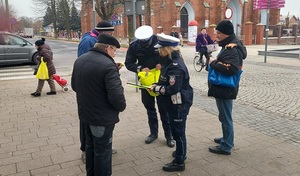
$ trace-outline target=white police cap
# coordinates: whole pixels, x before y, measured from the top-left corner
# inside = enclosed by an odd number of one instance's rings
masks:
[[[151,26],[145,25],[143,25],[136,29],[135,34],[134,34],[137,39],[142,40],[146,40],[150,38],[153,34],[153,30]]]
[[[154,46],[155,48],[159,48],[169,46],[178,46],[178,45],[180,41],[178,38],[168,35],[162,34],[157,34],[158,42],[159,43]]]

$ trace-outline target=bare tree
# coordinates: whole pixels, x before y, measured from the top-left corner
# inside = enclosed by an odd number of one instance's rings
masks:
[[[150,0],[145,0],[146,10],[145,18],[145,22],[148,26],[149,25],[151,24],[151,17],[150,19],[151,15],[151,4]]]
[[[78,3],[82,0],[31,0],[34,2],[34,6],[32,8],[38,13],[36,14],[41,14],[41,16],[45,16],[45,12],[47,8],[50,8],[51,10],[50,16],[51,16],[53,26],[54,30],[55,38],[57,38],[58,29],[57,31],[58,26],[57,24],[58,18],[58,14],[57,10],[60,9],[64,18],[67,23],[66,24],[66,26],[69,26],[65,28],[70,32],[70,24],[67,24],[68,23],[70,22],[70,5],[72,3]],[[68,8],[69,8],[69,9],[65,9]]]
[[[88,3],[92,5],[93,5],[93,1],[95,1],[95,10],[100,18],[104,20],[110,20],[110,19],[113,14],[115,14],[115,7],[120,4],[124,4],[124,0],[82,0],[83,3]]]
[[[57,32],[58,34],[57,27],[57,2],[55,2],[59,0],[31,0],[34,2],[34,6],[32,8],[39,14],[43,14],[42,16],[46,15],[44,13],[48,7],[51,9],[51,15],[53,22],[52,20],[54,30],[55,38],[57,38]]]

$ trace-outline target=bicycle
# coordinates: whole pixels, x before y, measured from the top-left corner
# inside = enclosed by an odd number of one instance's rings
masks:
[[[208,61],[205,55],[204,54],[201,60],[200,55],[200,53],[198,52],[196,52],[195,55],[193,62],[194,69],[198,72],[202,72],[200,71],[207,65],[207,61]],[[210,57],[212,57],[211,55],[211,51],[209,54]]]
[[[202,72],[200,71],[208,64],[208,60],[205,55],[205,53],[202,58],[201,60],[200,56],[200,52],[196,52],[195,55],[193,62],[194,69],[198,72]],[[209,45],[205,45],[207,46],[207,50],[210,58],[211,57],[212,57],[211,53],[218,50],[218,48],[216,44],[211,44]]]

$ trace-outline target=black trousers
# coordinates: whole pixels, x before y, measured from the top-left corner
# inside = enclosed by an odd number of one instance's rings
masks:
[[[207,60],[206,61],[207,65],[208,64],[210,57],[210,56],[206,49],[202,48],[201,47],[199,51],[200,53],[200,57],[202,61],[203,56],[204,54]]]
[[[141,93],[142,102],[147,111],[148,119],[148,124],[150,128],[150,133],[153,134],[158,134],[158,119],[156,110],[155,105],[155,97],[150,95],[144,88],[143,90],[142,88]],[[157,103],[157,104],[160,115],[160,120],[161,118],[163,128],[164,130],[164,134],[166,139],[172,139],[171,129],[169,121],[169,116],[167,112],[162,107],[161,102],[160,104],[158,100]]]
[[[86,149],[85,150],[86,146],[85,148],[86,143],[85,128],[84,124],[80,121],[80,130],[79,128],[80,132],[79,130],[80,134],[80,141],[81,143],[80,150],[84,152]]]
[[[112,138],[113,132],[115,125],[105,126],[92,126],[94,125],[83,124],[85,129],[86,137],[86,171],[86,175],[89,176],[111,176],[112,174]]]

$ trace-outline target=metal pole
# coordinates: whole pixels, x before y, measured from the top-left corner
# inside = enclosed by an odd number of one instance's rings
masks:
[[[133,35],[136,29],[136,0],[132,0],[133,14],[133,19],[132,17],[133,23]],[[138,77],[136,73],[136,80],[135,78],[136,84],[138,84]],[[136,92],[138,92],[138,88],[136,88]]]
[[[95,1],[97,0],[93,0],[93,28],[97,27],[96,26],[96,17],[95,6],[96,2]]]
[[[136,0],[132,0],[133,14],[133,33],[136,29]]]
[[[264,63],[266,63],[267,59],[267,52],[268,38],[269,24],[269,20],[270,6],[270,0],[268,0],[268,4],[267,15],[266,27],[265,32],[265,50],[264,59]]]

